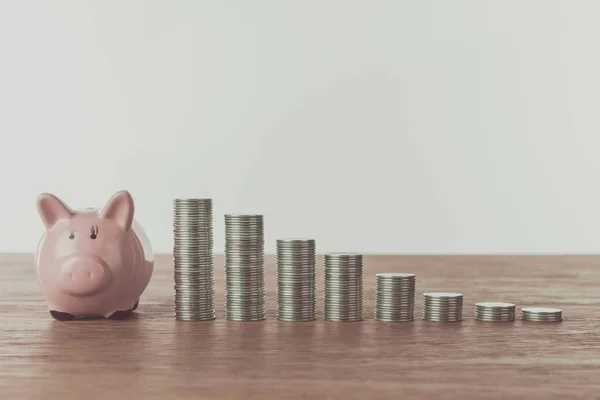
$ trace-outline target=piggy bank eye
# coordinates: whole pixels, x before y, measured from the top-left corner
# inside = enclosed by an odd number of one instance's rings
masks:
[[[70,240],[71,238],[71,240],[75,238],[75,237],[74,233],[70,233],[69,238]]]
[[[91,230],[90,228],[91,233],[90,237],[91,239],[95,239],[97,238],[98,230],[98,226],[96,225],[97,226],[92,226]]]

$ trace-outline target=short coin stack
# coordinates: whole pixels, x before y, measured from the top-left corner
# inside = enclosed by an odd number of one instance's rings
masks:
[[[458,322],[463,320],[463,294],[450,292],[430,292],[423,294],[422,316],[423,320],[438,322]]]
[[[386,322],[408,322],[414,320],[415,288],[415,275],[410,273],[377,273],[376,277],[374,310],[374,319]]]
[[[179,320],[210,320],[215,319],[213,239],[212,199],[174,199],[173,204],[173,220],[174,242],[173,254],[174,264],[174,287],[175,291],[174,300],[175,317]]]
[[[266,313],[264,255],[264,223],[262,215],[246,214],[226,214],[225,219],[225,309],[226,319],[236,321],[259,321],[266,319]]]
[[[496,322],[507,322],[515,320],[515,304],[502,302],[479,302],[475,304],[474,318],[479,321]]]
[[[324,255],[324,319],[327,321],[361,321],[363,318],[363,259],[362,254],[348,253],[329,253]]]
[[[280,239],[276,241],[277,253],[277,319],[281,321],[294,322],[311,321],[316,319],[316,268],[315,239]]]
[[[521,309],[522,319],[526,321],[539,322],[558,322],[562,321],[562,310],[554,308],[538,307],[525,307]]]

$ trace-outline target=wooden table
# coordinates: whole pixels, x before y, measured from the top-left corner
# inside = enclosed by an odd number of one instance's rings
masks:
[[[223,258],[216,257],[217,320],[210,322],[180,322],[172,317],[172,271],[170,255],[157,256],[156,272],[133,319],[125,321],[89,321],[57,322],[48,314],[36,280],[32,255],[1,255],[0,394],[2,399],[209,399],[280,399],[291,398],[338,399],[503,399],[600,398],[600,258],[591,256],[365,256],[365,322],[350,323],[323,322],[321,313],[314,323],[287,323],[275,321],[275,267],[273,257],[267,257],[268,321],[250,323],[229,322],[223,318]],[[465,294],[465,320],[460,323],[435,323],[416,320],[411,323],[382,323],[372,319],[373,274],[387,270],[417,273],[417,315],[423,291],[459,291]],[[565,320],[561,323],[486,323],[472,320],[474,301],[513,301],[517,306],[544,305],[562,308]],[[322,300],[322,276],[319,272],[319,308]]]

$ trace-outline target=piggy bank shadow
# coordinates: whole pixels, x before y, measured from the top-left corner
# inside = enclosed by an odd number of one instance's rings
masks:
[[[61,321],[87,320],[101,320],[105,319],[116,320],[128,320],[133,318],[137,315],[133,312],[139,307],[139,299],[134,305],[132,309],[123,311],[117,311],[111,315],[107,318],[99,316],[81,317],[76,317],[68,313],[51,310],[49,311],[51,316],[56,320]]]
[[[125,315],[120,315],[116,317],[114,316],[108,317],[96,316],[78,317],[74,318],[60,319],[51,314],[54,319],[56,323],[67,323],[90,322],[97,321],[102,322],[100,321],[105,321],[105,323],[109,323],[111,321],[134,321],[140,319],[140,314],[132,312]]]

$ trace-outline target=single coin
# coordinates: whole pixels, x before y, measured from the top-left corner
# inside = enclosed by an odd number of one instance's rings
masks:
[[[411,278],[416,277],[416,275],[411,273],[378,273],[377,272],[376,277],[387,278]]]
[[[474,304],[479,307],[490,308],[504,308],[515,307],[515,304],[502,302],[478,302]]]
[[[423,296],[432,297],[439,297],[444,298],[449,297],[462,297],[463,295],[462,293],[450,292],[428,292],[423,294],[425,295]]]

